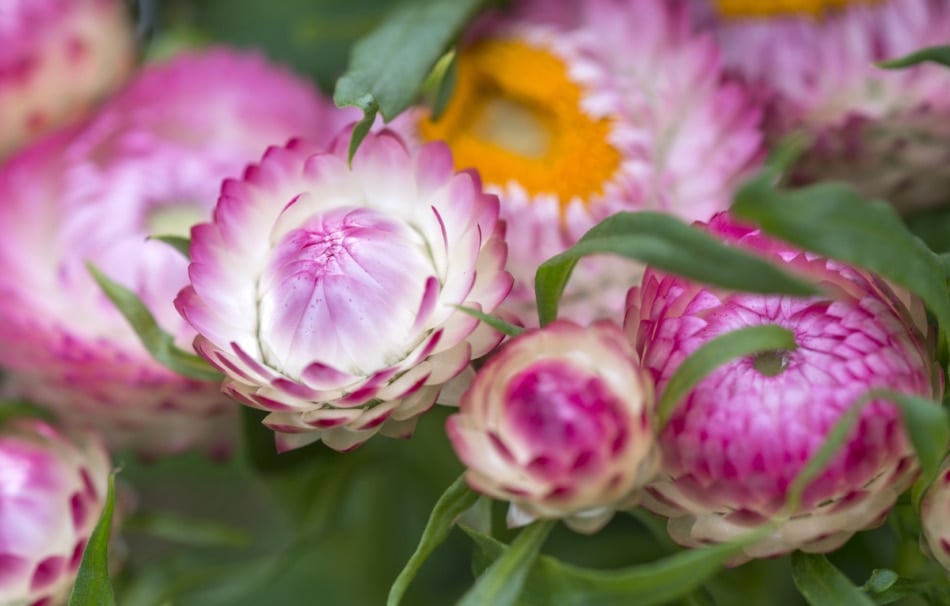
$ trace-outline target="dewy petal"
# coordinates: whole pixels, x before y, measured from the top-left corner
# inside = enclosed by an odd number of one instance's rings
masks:
[[[213,361],[231,357],[226,330],[241,334],[244,312],[253,311],[254,347],[241,347],[244,357],[231,371],[218,361],[239,401],[277,412],[271,421],[282,449],[305,442],[298,434],[307,431],[334,449],[353,449],[377,432],[407,437],[417,416],[433,405],[443,383],[462,371],[470,361],[471,344],[467,341],[477,323],[454,308],[462,302],[490,313],[501,301],[510,278],[504,271],[505,248],[496,199],[481,192],[477,178],[452,172],[452,160],[445,146],[435,144],[413,152],[394,134],[387,131],[369,134],[349,167],[347,130],[323,152],[301,143],[267,151],[260,165],[245,172],[248,181],[227,183],[212,222],[193,232],[193,247],[215,251],[194,262],[211,266],[193,274],[194,278],[226,276],[235,293],[256,292],[236,308],[196,285],[182,292],[190,307],[204,306],[200,314],[183,308],[184,317],[217,318],[202,338],[201,354]],[[277,377],[255,387],[254,382],[269,372]],[[473,291],[474,283],[490,285]]]

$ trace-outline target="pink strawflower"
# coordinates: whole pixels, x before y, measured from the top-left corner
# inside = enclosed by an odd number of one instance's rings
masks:
[[[222,180],[239,172],[271,143],[281,143],[300,133],[327,140],[337,129],[342,116],[306,82],[256,56],[220,49],[179,57],[167,63],[150,66],[85,125],[54,136],[15,156],[0,171],[0,220],[6,234],[0,242],[0,360],[22,393],[74,422],[103,429],[113,447],[131,447],[144,454],[162,454],[202,446],[216,451],[228,444],[236,409],[215,383],[182,378],[153,360],[122,316],[105,297],[85,267],[88,260],[107,276],[135,292],[179,346],[190,349],[195,333],[174,310],[173,297],[187,282],[187,260],[163,242],[146,240],[149,235],[185,234],[191,225],[209,216]]]
[[[0,158],[51,129],[87,114],[96,103],[123,82],[131,70],[135,59],[133,34],[127,4],[119,0],[4,0],[0,6],[0,138]]]
[[[638,488],[653,478],[660,464],[654,434],[654,396],[651,378],[640,366],[632,347],[618,326],[603,320],[587,328],[562,320],[515,337],[483,366],[462,398],[460,412],[447,419],[447,431],[456,452],[467,468],[466,480],[477,491],[512,502],[508,520],[511,525],[527,524],[536,518],[563,518],[570,527],[582,532],[595,532],[608,522],[615,510],[632,507],[638,499]]]
[[[498,195],[509,227],[509,268],[517,281],[508,305],[526,324],[535,324],[533,277],[539,263],[569,247],[594,224],[620,210],[662,210],[690,219],[705,219],[728,206],[734,185],[760,157],[762,136],[759,130],[760,112],[741,87],[724,79],[716,46],[710,37],[695,34],[682,2],[665,0],[571,0],[564,2],[515,2],[513,13],[493,17],[476,27],[457,55],[458,75],[456,88],[443,116],[433,121],[423,109],[402,118],[399,126],[413,138],[447,141],[460,168],[473,167],[481,173],[488,190]],[[625,291],[638,272],[627,262],[601,259],[583,263],[566,294],[564,314],[579,321],[620,312]]]
[[[940,399],[941,377],[932,364],[922,303],[870,274],[766,238],[757,230],[735,224],[725,215],[716,215],[706,228],[733,245],[753,250],[812,279],[833,295],[827,297],[795,298],[720,291],[648,269],[641,286],[630,290],[625,326],[645,366],[653,373],[660,394],[681,362],[704,343],[727,332],[749,326],[775,323],[793,332],[798,348],[735,359],[700,382],[683,400],[660,435],[665,465],[659,479],[648,487],[644,506],[670,518],[668,529],[677,542],[689,546],[728,541],[763,523],[782,510],[790,483],[825,440],[831,427],[868,389],[879,388]],[[901,423],[899,410],[889,402],[875,400],[864,407],[852,435],[818,478],[807,486],[801,506],[767,538],[744,549],[747,557],[766,557],[798,549],[819,553],[836,549],[855,532],[879,524],[900,493],[912,483],[918,467]]]
[[[0,565],[0,603],[51,606],[65,604],[71,590],[86,543],[104,507],[111,462],[102,442],[91,434],[81,433],[68,435],[37,419],[17,419],[6,423],[0,430]]]
[[[950,148],[950,76],[944,66],[927,65],[896,71],[881,69],[874,63],[900,57],[927,46],[946,44],[950,38],[950,4],[943,0],[883,0],[879,2],[837,2],[848,6],[826,10],[819,15],[788,13],[744,16],[740,13],[711,19],[727,66],[761,90],[768,103],[768,133],[773,142],[798,129],[815,137],[815,145],[797,170],[799,180],[842,179],[856,185],[865,195],[888,199],[904,211],[945,203],[950,177],[944,169]],[[702,13],[716,15],[708,0],[698,0]]]
[[[268,150],[260,165],[247,169],[243,179],[226,181],[211,223],[199,225],[192,230],[191,284],[175,300],[180,312],[199,333],[194,348],[227,376],[224,391],[247,405],[272,412],[264,422],[277,433],[277,448],[285,451],[320,439],[331,448],[343,450],[355,447],[378,432],[403,438],[412,432],[417,416],[434,405],[443,384],[465,370],[471,359],[487,353],[501,338],[455,306],[463,305],[491,313],[511,289],[511,277],[504,269],[506,250],[496,197],[484,193],[475,173],[454,173],[451,155],[443,144],[430,144],[410,153],[399,138],[388,131],[368,136],[348,167],[348,130],[327,151],[301,141]]]
[[[950,571],[950,459],[944,461],[939,473],[925,493],[921,501],[920,514],[922,530],[922,534],[920,539],[922,550],[930,555],[939,562],[941,566]]]

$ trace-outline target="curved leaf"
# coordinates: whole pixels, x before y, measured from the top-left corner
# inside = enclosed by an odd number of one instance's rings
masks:
[[[204,360],[196,355],[184,351],[175,346],[173,337],[159,326],[151,313],[135,293],[107,277],[91,263],[87,263],[88,269],[102,290],[126,319],[135,331],[142,343],[156,361],[179,374],[200,380],[217,381],[223,377]]]
[[[398,606],[409,586],[423,564],[431,554],[448,536],[457,518],[474,504],[479,496],[468,487],[463,475],[456,479],[446,490],[436,503],[431,513],[418,546],[392,585],[387,600],[387,606]]]
[[[930,62],[950,67],[950,46],[942,45],[922,49],[899,58],[878,62],[878,66],[885,69],[901,69],[918,65],[923,63]]]
[[[103,510],[84,550],[74,586],[68,602],[68,606],[115,606],[115,598],[109,574],[108,557],[112,520],[115,504],[115,471],[109,475],[107,493]]]
[[[191,242],[189,238],[175,235],[154,235],[147,238],[150,240],[155,240],[160,241],[168,245],[177,251],[186,259],[190,259],[190,248]]]
[[[537,269],[535,287],[540,320],[543,326],[557,317],[559,299],[577,262],[587,255],[610,253],[645,262],[658,269],[681,275],[693,280],[739,291],[807,296],[818,292],[814,286],[754,254],[722,243],[714,237],[667,214],[654,212],[623,213],[612,215],[591,229],[572,247],[546,261]]]
[[[517,336],[525,331],[524,327],[518,326],[510,323],[500,318],[466,306],[456,305],[455,307],[464,313],[476,318],[504,335],[511,337]]]
[[[807,554],[796,551],[791,556],[792,572],[794,583],[810,606],[873,606],[874,602],[863,592],[852,584],[849,579],[829,562],[824,555],[816,554]]]

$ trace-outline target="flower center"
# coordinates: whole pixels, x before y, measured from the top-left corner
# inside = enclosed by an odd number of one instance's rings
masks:
[[[773,350],[756,354],[753,359],[753,368],[761,374],[767,377],[774,377],[779,375],[787,368],[790,354],[787,350]]]
[[[569,77],[566,63],[550,52],[516,40],[484,40],[458,54],[458,76],[455,92],[443,115],[436,122],[427,117],[420,122],[420,133],[425,140],[444,140],[449,144],[459,168],[476,168],[487,183],[498,186],[516,183],[531,195],[550,194],[557,196],[563,207],[576,198],[584,200],[603,192],[604,186],[620,168],[621,154],[608,140],[613,120],[590,116],[581,107],[584,90]]]
[[[149,235],[156,236],[188,236],[192,226],[208,219],[208,211],[196,204],[180,203],[162,205],[155,208],[149,212],[146,218],[146,229]]]
[[[867,4],[877,0],[716,0],[718,13],[726,17],[765,17],[794,14],[808,14],[814,16],[819,16],[827,12],[857,4]]]

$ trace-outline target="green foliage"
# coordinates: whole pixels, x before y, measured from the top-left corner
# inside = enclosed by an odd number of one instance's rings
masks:
[[[832,565],[824,555],[810,554],[795,551],[792,555],[792,568],[793,576],[796,586],[811,606],[871,606],[875,603],[864,593],[850,582],[847,577]]]
[[[919,50],[902,57],[877,63],[879,67],[887,69],[902,69],[919,65],[925,63],[930,62],[945,66],[950,67],[950,46],[934,46]]]
[[[190,259],[190,239],[185,237],[170,235],[155,235],[148,238],[162,242],[170,246],[187,259]]]
[[[588,231],[574,246],[544,262],[536,271],[535,286],[540,321],[543,326],[556,318],[560,298],[575,266],[581,258],[595,254],[613,254],[645,262],[657,269],[680,275],[699,282],[741,291],[802,296],[817,294],[814,286],[753,254],[722,243],[714,237],[667,214],[651,212],[622,212],[611,216]]]
[[[108,555],[113,515],[115,507],[115,472],[109,475],[107,494],[102,512],[84,550],[74,586],[68,601],[69,606],[115,606],[116,602],[109,572]]]
[[[486,604],[497,606],[513,606],[521,593],[532,565],[537,558],[541,547],[556,522],[552,521],[536,521],[522,530],[508,548],[501,553],[477,580],[475,584],[459,602],[459,606],[480,606]]]
[[[507,322],[496,316],[490,315],[475,309],[463,306],[455,306],[461,311],[469,315],[478,319],[504,335],[511,337],[515,337],[524,332],[524,328]]]

